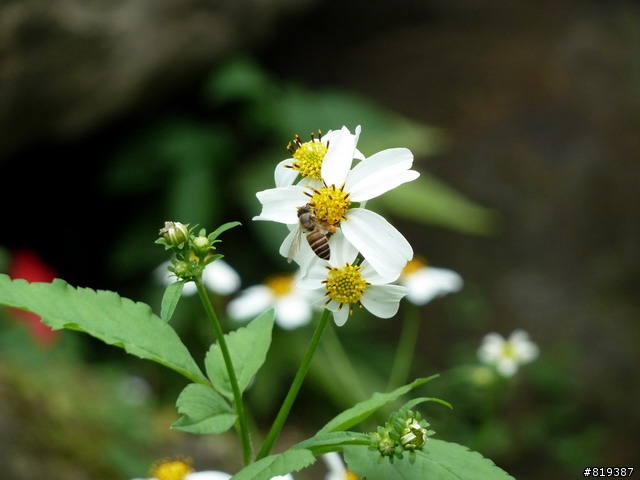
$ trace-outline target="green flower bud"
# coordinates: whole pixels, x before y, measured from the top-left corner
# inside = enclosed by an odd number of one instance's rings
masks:
[[[188,279],[191,275],[191,267],[188,261],[178,261],[171,269],[176,276],[181,279]]]
[[[426,428],[421,425],[416,419],[408,418],[405,427],[402,431],[400,442],[403,448],[408,450],[421,449],[427,439],[428,432]]]
[[[199,236],[194,238],[193,243],[194,253],[200,258],[204,257],[210,253],[212,246],[212,242],[205,236]]]
[[[168,245],[179,246],[186,242],[189,238],[189,232],[188,227],[183,224],[179,222],[174,222],[166,221],[163,229],[161,229],[159,234],[164,238]]]

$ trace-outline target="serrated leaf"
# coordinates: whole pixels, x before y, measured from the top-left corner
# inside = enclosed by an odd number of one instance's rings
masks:
[[[275,314],[272,308],[257,317],[246,326],[226,334],[225,337],[241,393],[245,390],[252,379],[264,362],[271,343]],[[221,394],[230,399],[234,398],[229,377],[219,345],[217,343],[212,345],[205,359],[205,366],[208,377]]]
[[[365,446],[344,446],[343,451],[348,468],[361,478],[372,480],[412,480],[426,478],[430,480],[506,480],[514,478],[498,467],[490,460],[464,446],[458,444],[435,439],[429,439],[422,451],[417,451],[414,460],[410,461],[408,452],[403,459],[394,458],[393,464],[386,458],[382,458],[378,452],[372,451]]]
[[[124,348],[130,354],[165,365],[195,382],[204,383],[208,382],[175,331],[166,323],[151,311],[150,306],[120,296],[115,292],[72,287],[62,280],[57,279],[50,283],[29,283],[24,280],[11,280],[8,276],[0,274],[0,304],[30,311],[42,317],[44,323],[56,330],[64,328],[81,331],[93,336],[109,344]]]
[[[273,476],[284,475],[299,470],[308,466],[315,462],[315,457],[309,450],[303,449],[290,449],[282,453],[268,456],[247,466],[230,478],[230,480],[270,480]]]
[[[418,379],[391,392],[387,393],[375,393],[368,399],[363,401],[344,411],[332,419],[319,431],[317,435],[335,431],[345,430],[361,422],[383,406],[395,400],[418,386],[423,384],[432,379],[437,377],[437,375],[431,377]]]
[[[184,285],[184,281],[176,281],[168,286],[164,292],[161,304],[161,312],[160,316],[163,321],[167,322],[170,320],[181,297]]]
[[[180,394],[176,403],[179,413],[184,416],[172,424],[172,428],[195,434],[220,434],[230,429],[236,421],[237,416],[224,398],[208,386],[196,383],[187,385]]]

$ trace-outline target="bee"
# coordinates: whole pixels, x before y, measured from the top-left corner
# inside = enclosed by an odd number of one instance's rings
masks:
[[[336,227],[315,216],[311,205],[307,204],[297,209],[297,214],[299,221],[298,231],[289,251],[289,259],[290,261],[298,247],[300,235],[306,231],[306,237],[309,245],[314,253],[320,258],[329,261],[330,255],[329,239],[331,235],[337,231]]]

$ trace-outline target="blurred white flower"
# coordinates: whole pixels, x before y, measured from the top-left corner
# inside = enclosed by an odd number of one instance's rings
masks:
[[[422,259],[416,257],[407,263],[400,276],[397,283],[406,287],[409,291],[405,299],[416,305],[423,305],[429,302],[435,298],[459,291],[463,285],[462,277],[457,273],[451,270],[442,268],[438,268],[430,266]]]
[[[165,459],[158,462],[152,466],[151,473],[151,477],[147,479],[132,479],[135,480],[229,480],[233,475],[220,471],[207,471],[193,472],[191,465],[191,460],[179,458],[177,459]],[[293,480],[292,474],[272,477],[271,480]]]
[[[539,353],[539,348],[535,343],[529,340],[529,336],[525,331],[518,329],[513,332],[506,341],[501,335],[494,333],[490,333],[484,336],[478,351],[478,357],[481,362],[494,365],[499,373],[506,377],[510,377],[516,373],[520,365],[531,362],[537,358]]]
[[[247,320],[252,319],[271,307],[275,307],[275,321],[281,328],[289,330],[304,326],[311,321],[313,312],[308,293],[296,286],[300,274],[282,273],[273,275],[266,279],[263,284],[252,286],[240,292],[239,296],[230,301],[227,306],[227,314],[232,318],[238,320]]]
[[[358,477],[347,469],[340,455],[336,452],[331,452],[320,456],[327,466],[328,472],[325,476],[325,480],[359,480],[359,477]]]
[[[229,295],[237,291],[240,286],[241,280],[237,272],[228,264],[222,260],[216,260],[205,267],[202,277],[202,280],[205,287],[212,292],[219,295]],[[154,275],[157,281],[164,286],[168,286],[176,281],[176,277],[168,269],[170,262],[163,262],[155,271]],[[184,286],[182,292],[182,296],[191,296],[195,294],[197,290],[194,282],[187,282]]]

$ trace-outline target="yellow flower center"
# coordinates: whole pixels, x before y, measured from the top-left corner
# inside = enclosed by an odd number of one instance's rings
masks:
[[[515,347],[512,342],[507,341],[502,345],[502,349],[501,353],[503,358],[517,359],[518,355],[517,351]]]
[[[415,257],[407,263],[403,269],[401,273],[402,276],[407,276],[412,274],[426,267],[427,267],[427,263],[425,259],[421,257]]]
[[[311,140],[303,143],[297,135],[292,143],[287,146],[287,150],[291,152],[294,160],[292,165],[287,165],[288,168],[292,168],[299,171],[303,177],[310,177],[319,180],[321,179],[321,170],[322,162],[328,150],[329,145],[322,142],[322,134],[319,130],[319,138],[315,140],[313,132],[311,135]]]
[[[272,292],[276,296],[282,296],[287,294],[291,292],[293,288],[293,274],[276,274],[272,275],[265,280],[264,283]]]
[[[193,471],[191,464],[191,460],[187,459],[164,459],[153,465],[150,472],[150,476],[159,480],[183,480],[185,476]]]
[[[330,224],[335,226],[342,220],[346,218],[345,216],[351,204],[349,197],[349,192],[344,192],[343,187],[337,188],[333,185],[329,187],[325,186],[319,189],[313,189],[314,194],[308,194],[311,198],[309,203],[313,208],[316,217]]]
[[[360,477],[359,477],[352,472],[348,470],[347,469],[345,476],[345,480],[361,480]]]
[[[324,281],[327,291],[325,295],[342,305],[358,303],[368,285],[370,285],[362,278],[361,271],[361,266],[351,265],[347,264],[343,267],[328,267],[329,271],[326,281]]]

